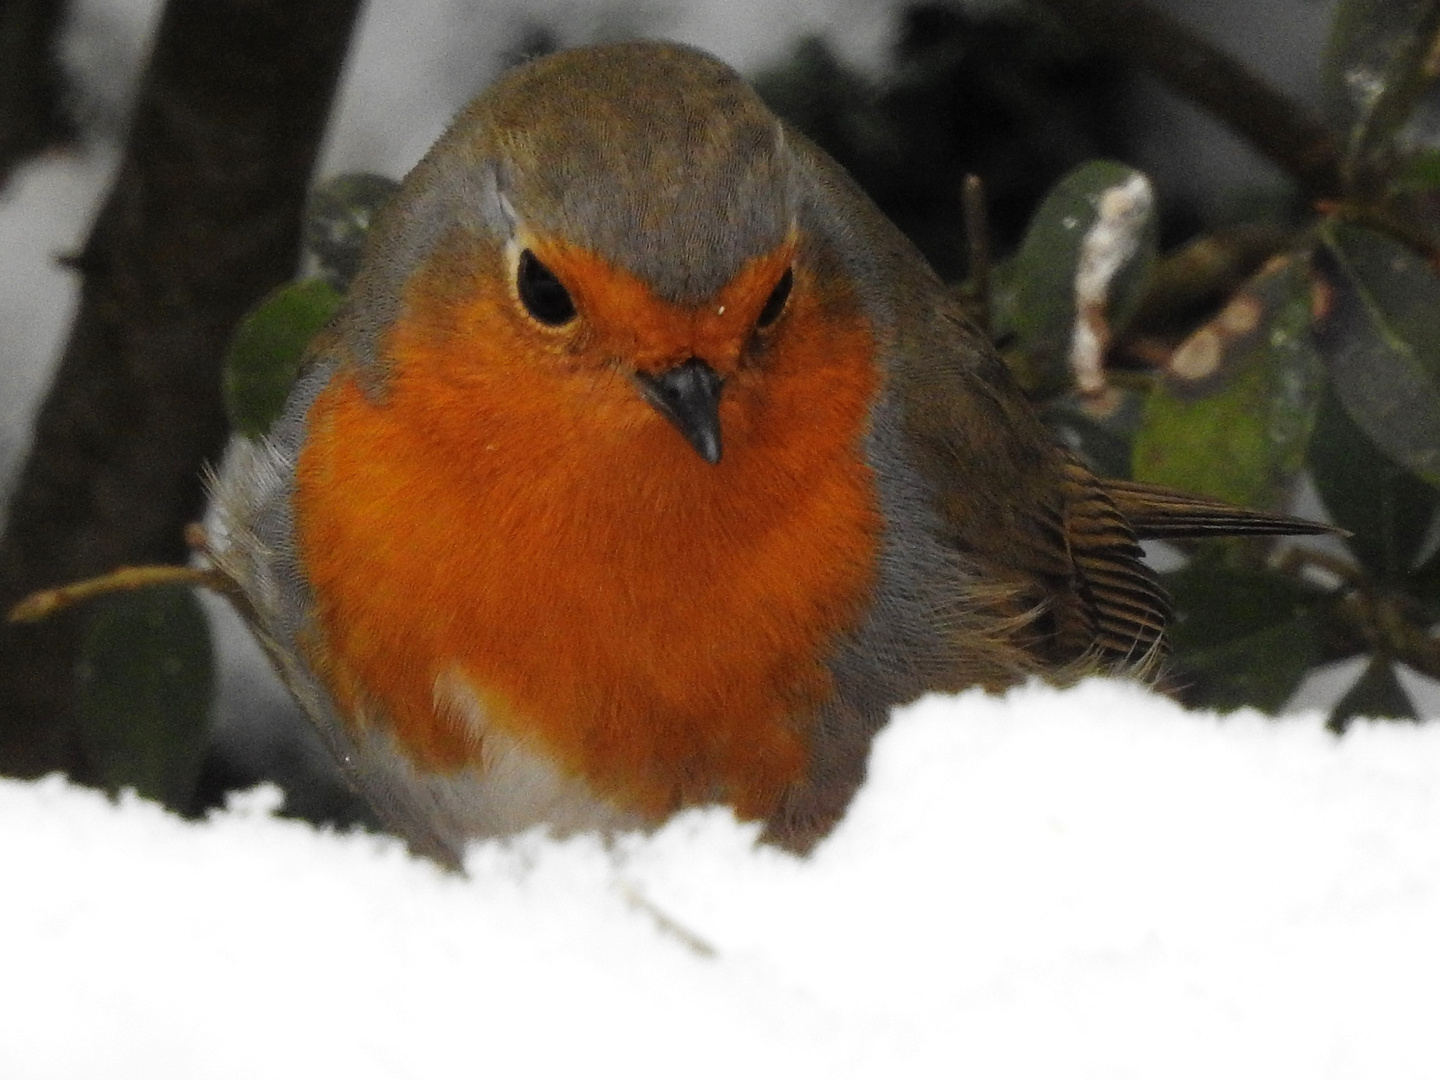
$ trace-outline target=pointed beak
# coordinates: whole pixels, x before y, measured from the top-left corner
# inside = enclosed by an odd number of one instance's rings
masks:
[[[724,380],[707,364],[694,356],[660,375],[637,373],[636,377],[641,393],[652,406],[673,424],[705,461],[713,465],[720,461],[722,452],[721,433],[718,410]]]

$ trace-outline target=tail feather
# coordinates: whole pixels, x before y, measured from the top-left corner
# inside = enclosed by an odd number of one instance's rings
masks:
[[[1329,525],[1301,518],[1253,510],[1208,497],[1192,495],[1153,485],[1107,478],[1102,481],[1104,489],[1130,524],[1138,539],[1174,539],[1237,535],[1307,535],[1326,534],[1345,535],[1345,531]]]

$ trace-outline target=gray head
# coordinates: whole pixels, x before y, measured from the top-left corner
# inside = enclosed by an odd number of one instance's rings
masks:
[[[671,44],[642,42],[581,49],[550,56],[520,67],[499,80],[461,116],[442,144],[470,143],[491,168],[502,214],[529,231],[560,237],[636,274],[665,300],[689,305],[707,298],[729,280],[746,260],[774,249],[786,238],[794,217],[791,168],[780,123],[732,69],[704,53]]]
[[[799,165],[779,121],[733,70],[706,54],[669,43],[634,43],[573,50],[537,60],[506,74],[470,105],[410,176],[378,224],[350,304],[335,326],[362,367],[366,392],[382,394],[389,371],[379,341],[398,312],[415,269],[428,260],[449,258],[478,272],[503,273],[535,319],[557,328],[574,313],[565,288],[535,252],[574,250],[635,277],[656,300],[685,309],[700,307],[730,289],[714,313],[734,319],[746,311],[757,320],[788,295],[802,180]],[[637,375],[643,394],[713,463],[720,455],[716,412],[725,363],[719,356],[692,357],[682,352],[634,362],[647,369]],[[547,295],[560,307],[548,314],[530,303]],[[743,272],[769,275],[761,283],[737,284]],[[428,278],[464,282],[470,272]],[[763,291],[740,304],[736,298],[758,288]]]

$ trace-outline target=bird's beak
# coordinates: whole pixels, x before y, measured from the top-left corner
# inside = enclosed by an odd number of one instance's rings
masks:
[[[707,364],[694,356],[659,375],[637,373],[636,377],[641,393],[652,406],[673,424],[705,461],[713,465],[719,462],[722,454],[721,431],[718,410],[724,380]]]

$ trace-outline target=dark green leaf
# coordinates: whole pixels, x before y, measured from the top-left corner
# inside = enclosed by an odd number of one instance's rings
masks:
[[[1335,131],[1348,135],[1361,121],[1373,105],[1400,44],[1426,0],[1339,0],[1322,55],[1321,78],[1322,103],[1328,120]]]
[[[1328,725],[1332,730],[1343,732],[1356,717],[1418,720],[1418,713],[1408,694],[1398,680],[1393,663],[1384,658],[1377,656],[1372,659],[1359,679],[1333,707]]]
[[[1435,191],[1440,188],[1440,148],[1432,147],[1424,147],[1409,157],[1396,177],[1396,186],[1402,189],[1424,191]]]
[[[359,266],[364,247],[375,216],[400,186],[396,181],[371,173],[350,173],[340,175],[323,182],[312,191],[306,207],[304,222],[304,240],[307,251],[316,258],[320,275],[338,292],[345,293]]]
[[[1293,696],[1307,672],[1321,660],[1320,637],[1314,616],[1302,616],[1258,631],[1248,636],[1203,648],[1176,650],[1173,660],[1186,704],[1226,711],[1250,706],[1274,714]]]
[[[1264,569],[1231,566],[1218,561],[1197,559],[1182,569],[1163,576],[1163,583],[1171,598],[1176,613],[1169,633],[1172,644],[1179,653],[1207,649],[1244,639],[1262,631],[1309,616],[1329,594],[1295,576]]]
[[[1431,619],[1440,621],[1440,552],[1436,552],[1411,574],[1404,584],[1405,593],[1420,603]]]
[[[1148,181],[1141,172],[1113,161],[1092,161],[1071,172],[1055,186],[1032,218],[1020,248],[1005,273],[1005,293],[999,311],[1017,337],[1017,349],[1025,355],[1032,382],[1043,387],[1060,387],[1071,383],[1067,359],[1077,314],[1076,280],[1087,238],[1093,234],[1104,205],[1112,218],[1122,192],[1131,196],[1135,210],[1132,227],[1127,231],[1134,245],[1126,254],[1124,244],[1113,249],[1125,255],[1109,286],[1105,317],[1112,332],[1118,334],[1134,314],[1156,254],[1157,224]]]
[[[1433,253],[1440,250],[1440,186],[1422,187],[1417,184],[1397,187],[1386,199],[1386,215],[1406,230],[1406,240],[1417,249],[1433,259]],[[1437,109],[1437,120],[1440,120],[1440,109]],[[1432,261],[1432,266],[1440,265]]]
[[[115,595],[99,601],[89,620],[82,647],[75,707],[83,752],[104,785],[114,790],[128,787],[181,810],[189,805],[209,743],[213,690],[212,655],[208,619],[189,588],[168,585]]]
[[[1422,258],[1405,245],[1373,231],[1333,221],[1324,227],[1325,241],[1315,249],[1315,267],[1327,285],[1325,309],[1316,324],[1316,340],[1339,401],[1359,427],[1385,454],[1432,484],[1440,484],[1440,304],[1440,281]]]
[[[1377,581],[1397,583],[1411,571],[1427,537],[1440,497],[1440,491],[1425,483],[1381,452],[1339,404],[1333,392],[1326,392],[1310,448],[1310,468],[1319,493],[1333,522],[1353,533],[1345,542],[1361,564]]]
[[[297,376],[305,347],[337,310],[341,296],[324,280],[314,279],[285,285],[273,292],[239,323],[225,358],[224,391],[227,410],[233,428],[242,435],[255,438],[268,431],[283,409],[284,402]]]
[[[1297,257],[1273,261],[1242,288],[1219,315],[1183,344],[1151,393],[1133,449],[1135,478],[1259,508],[1275,508],[1284,500],[1301,468],[1319,402],[1323,375],[1311,331],[1311,281],[1304,260]]]
[[[1176,678],[1186,703],[1226,711],[1247,706],[1276,712],[1294,693],[1307,672],[1321,659],[1320,606],[1327,596],[1323,590],[1295,577],[1264,569],[1233,567],[1211,560],[1196,560],[1182,570],[1163,576],[1175,609],[1170,635]]]

